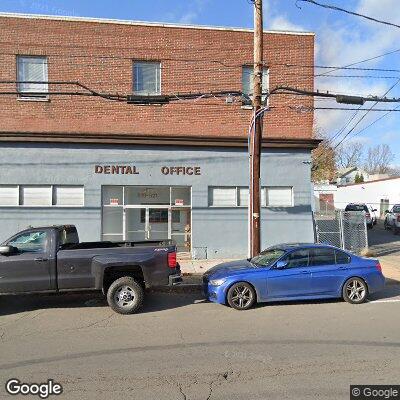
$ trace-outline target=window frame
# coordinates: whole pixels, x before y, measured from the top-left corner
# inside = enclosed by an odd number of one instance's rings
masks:
[[[3,208],[81,208],[85,207],[86,198],[85,187],[84,185],[64,184],[58,185],[60,184],[0,184],[0,188],[3,187],[16,187],[18,194],[18,199],[17,204],[11,205],[0,205],[0,209]],[[37,187],[50,188],[51,204],[45,205],[46,204],[38,205],[27,205],[23,204],[23,187]],[[81,188],[83,192],[82,204],[76,205],[56,205],[56,187],[72,187]]]
[[[208,206],[212,208],[248,208],[249,205],[239,205],[240,197],[240,190],[245,189],[249,190],[248,186],[216,186],[212,185],[208,187]],[[260,198],[261,208],[290,208],[294,207],[294,190],[293,186],[262,186],[260,189]],[[275,205],[271,206],[267,204],[267,192],[268,188],[275,188],[277,189],[282,188],[286,188],[291,190],[291,205]],[[211,203],[212,195],[211,193],[213,189],[225,189],[223,188],[230,189],[236,189],[235,195],[236,197],[235,205],[215,205]]]
[[[136,59],[132,60],[132,92],[134,95],[145,96],[154,96],[161,95],[162,93],[162,65],[161,61],[155,60],[134,60]],[[136,71],[135,67],[139,64],[146,64],[150,65],[151,64],[155,65],[158,64],[158,89],[160,90],[153,92],[148,92],[144,93],[144,91],[137,91],[136,88],[136,82],[138,81],[136,78]],[[156,84],[157,86],[157,81]]]
[[[250,100],[247,100],[243,99],[242,104],[245,107],[251,107],[252,105],[252,97],[249,93],[245,93],[244,88],[245,90],[243,83],[243,77],[246,69],[250,70],[249,75],[251,75],[251,71],[254,71],[254,65],[248,64],[244,64],[243,66],[242,64],[241,77],[241,84],[242,92],[246,94],[250,97]],[[262,84],[262,91],[267,90],[265,91],[269,91],[270,85],[270,68],[267,66],[263,66],[263,79],[265,76],[267,77],[266,88],[264,88],[264,81]],[[262,103],[265,107],[269,105],[269,99],[270,98],[263,94],[262,99]],[[250,86],[251,84],[251,77],[250,79]]]
[[[15,247],[18,251],[17,254],[44,254],[48,252],[49,238],[49,233],[47,229],[43,229],[37,228],[39,229],[35,229],[17,233],[12,237],[7,240],[6,245]],[[21,236],[26,235],[31,235],[38,232],[46,234],[45,235],[45,243],[42,251],[19,251],[19,249],[17,246],[13,246],[11,243]]]
[[[44,101],[49,101],[49,82],[48,84],[49,71],[48,64],[49,66],[48,56],[44,55],[34,55],[16,54],[16,78],[17,82],[21,81],[25,81],[25,79],[20,80],[20,60],[25,59],[43,59],[44,61],[43,65],[45,65],[44,76],[43,82],[48,82],[41,85],[45,85],[45,90],[43,95],[37,94],[29,94],[29,92],[21,91],[19,86],[25,84],[17,83],[16,88],[18,95],[19,100]]]

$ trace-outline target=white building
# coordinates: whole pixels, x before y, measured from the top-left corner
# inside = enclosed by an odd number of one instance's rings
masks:
[[[365,203],[370,205],[377,209],[380,215],[383,216],[385,211],[390,208],[393,204],[400,203],[400,177],[392,177],[383,179],[355,184],[351,184],[344,186],[338,186],[338,187],[334,195],[334,202],[335,208],[344,209],[348,203]]]

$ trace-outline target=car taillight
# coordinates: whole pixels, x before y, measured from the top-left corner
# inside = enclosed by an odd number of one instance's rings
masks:
[[[376,265],[377,271],[378,269],[381,273],[382,272],[382,268],[380,263],[381,262],[377,261]]]
[[[177,256],[176,252],[169,252],[168,255],[168,267],[171,268],[176,268],[177,264]]]
[[[367,218],[370,218],[370,213],[367,213],[365,214]]]
[[[397,217],[397,221],[400,222],[400,213]]]

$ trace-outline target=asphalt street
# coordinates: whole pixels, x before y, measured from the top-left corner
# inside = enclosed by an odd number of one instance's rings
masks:
[[[184,400],[249,399],[349,399],[349,384],[400,384],[400,285],[391,284],[381,293],[363,305],[352,305],[339,301],[288,303],[260,305],[251,310],[242,312],[204,301],[200,292],[178,293],[148,293],[145,307],[139,315],[121,316],[111,311],[100,296],[74,294],[57,296],[0,297],[0,398],[19,398],[7,395],[3,386],[9,378],[17,378],[24,382],[42,382],[52,378],[63,386],[64,391],[60,398],[71,399],[180,399]]]

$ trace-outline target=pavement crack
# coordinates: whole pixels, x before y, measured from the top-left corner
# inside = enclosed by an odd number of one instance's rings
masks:
[[[187,396],[184,392],[182,388],[182,384],[179,383],[177,384],[180,392],[183,397],[184,400],[187,400]]]

